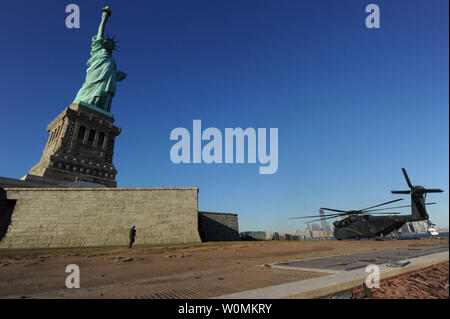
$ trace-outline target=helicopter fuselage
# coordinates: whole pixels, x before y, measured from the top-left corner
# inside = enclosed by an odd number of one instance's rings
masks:
[[[357,216],[350,216],[338,221],[334,222],[334,236],[338,239],[367,238],[374,238],[382,235],[386,235],[402,227],[407,222],[418,221],[423,219],[419,217],[411,215],[397,216],[399,215],[387,216],[359,215]]]

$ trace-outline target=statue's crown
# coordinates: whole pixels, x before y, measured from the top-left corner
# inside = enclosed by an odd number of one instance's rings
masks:
[[[108,34],[107,37],[103,39],[104,43],[108,42],[110,45],[113,51],[114,50],[118,50],[116,49],[120,46],[116,45],[121,41],[117,41],[116,42],[114,34],[112,37],[108,37],[110,36]]]

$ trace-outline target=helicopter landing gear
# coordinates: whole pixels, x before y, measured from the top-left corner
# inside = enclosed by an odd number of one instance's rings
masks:
[[[356,236],[358,237],[353,238],[356,240],[360,240],[360,237]]]
[[[375,237],[376,240],[380,241],[384,241],[384,237],[383,234],[379,234],[381,235]]]

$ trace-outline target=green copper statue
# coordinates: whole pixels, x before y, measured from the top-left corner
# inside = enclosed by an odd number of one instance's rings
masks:
[[[79,91],[74,101],[76,103],[97,107],[109,113],[111,108],[111,102],[116,90],[116,81],[122,81],[127,75],[123,72],[116,70],[116,63],[112,56],[112,52],[116,46],[116,41],[112,38],[103,38],[106,21],[111,15],[111,11],[108,6],[102,9],[102,20],[99,27],[97,35],[93,36],[91,48],[91,57],[87,63],[88,68],[86,72],[86,79],[82,87]]]

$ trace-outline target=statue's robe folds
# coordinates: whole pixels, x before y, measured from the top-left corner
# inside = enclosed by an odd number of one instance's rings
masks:
[[[116,89],[116,82],[121,80],[121,74],[117,73],[116,65],[115,61],[110,52],[103,48],[103,38],[98,38],[96,34],[92,39],[91,52],[91,57],[87,63],[88,68],[86,72],[86,79],[82,87],[79,91],[75,99],[74,103],[80,103],[84,102],[98,107],[108,112],[110,112],[112,98],[114,96]]]

